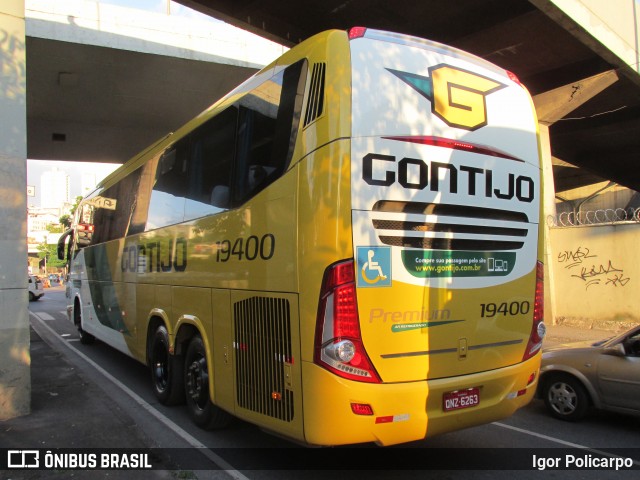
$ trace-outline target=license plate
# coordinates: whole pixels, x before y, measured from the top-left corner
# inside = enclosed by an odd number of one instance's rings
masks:
[[[477,387],[467,389],[454,391],[443,394],[443,407],[444,411],[449,411],[462,409],[472,407],[477,405],[480,403],[479,388]]]

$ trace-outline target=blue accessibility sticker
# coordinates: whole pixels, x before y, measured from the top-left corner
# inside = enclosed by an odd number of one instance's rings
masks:
[[[390,287],[392,283],[392,274],[391,247],[369,246],[362,246],[356,248],[357,272],[357,283],[359,287]]]

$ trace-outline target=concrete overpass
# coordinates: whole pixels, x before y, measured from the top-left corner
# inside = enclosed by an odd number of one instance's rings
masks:
[[[199,14],[194,18],[159,12],[149,12],[90,0],[66,2],[56,9],[54,1],[28,0],[26,4],[27,155],[30,159],[124,163],[127,159],[192,118],[266,64],[283,53],[287,48]]]
[[[148,144],[177,127],[245,78],[258,66],[255,61],[232,62],[226,57],[224,43],[220,50],[193,55],[188,48],[168,42],[166,34],[134,39],[120,31],[95,29],[104,23],[85,8],[73,15],[61,11],[57,21],[26,18],[23,0],[8,0],[0,8],[0,50],[3,65],[0,98],[0,169],[1,234],[0,239],[0,307],[5,313],[0,321],[0,364],[6,366],[0,375],[0,411],[9,416],[29,413],[28,320],[24,287],[26,158],[122,162]],[[640,79],[638,61],[638,6],[635,0],[493,0],[475,1],[406,0],[401,6],[381,0],[258,0],[247,2],[235,0],[178,0],[183,4],[289,46],[325,29],[362,25],[414,34],[463,48],[515,72],[534,95],[545,143],[547,184],[558,191],[593,183],[602,177],[640,191],[640,170],[634,167],[640,145]],[[545,209],[554,209],[554,190],[548,188]],[[185,24],[184,30],[190,32],[192,24]],[[41,33],[52,28],[55,34]]]

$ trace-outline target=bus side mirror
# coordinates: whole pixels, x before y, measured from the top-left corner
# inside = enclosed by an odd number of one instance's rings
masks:
[[[57,244],[57,256],[59,260],[64,260],[65,258],[65,245],[67,238],[71,236],[74,230],[70,229],[66,231],[60,236],[60,237]],[[68,243],[71,244],[71,241]]]

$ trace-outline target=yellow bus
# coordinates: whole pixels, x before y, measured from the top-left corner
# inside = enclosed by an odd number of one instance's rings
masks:
[[[335,445],[374,442],[380,445],[403,443],[507,417],[531,400],[536,387],[544,325],[541,249],[541,174],[537,122],[530,95],[513,74],[468,53],[420,38],[363,28],[320,33],[293,48],[180,129],[157,142],[106,178],[79,205],[72,229],[62,238],[58,251],[70,259],[69,314],[85,343],[98,339],[150,366],[153,391],[165,405],[185,402],[193,420],[203,428],[222,428],[235,416],[280,435],[312,445]]]

